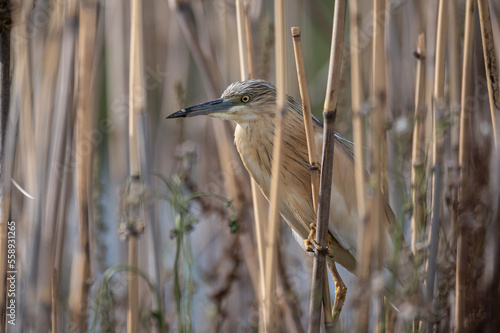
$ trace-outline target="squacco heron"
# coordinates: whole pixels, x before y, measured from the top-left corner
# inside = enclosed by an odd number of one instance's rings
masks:
[[[249,80],[231,84],[224,92],[220,98],[183,109],[170,115],[167,119],[203,115],[236,122],[235,143],[244,165],[267,199],[269,199],[273,158],[274,120],[276,113],[276,88],[265,80]],[[309,163],[305,131],[301,104],[292,97],[287,96],[287,107],[282,126],[283,152],[281,174],[281,191],[278,208],[281,215],[292,229],[299,243],[304,247],[310,233],[310,226],[315,223],[316,217],[311,194],[311,171]],[[334,254],[332,259],[354,274],[359,256],[358,249],[358,228],[360,221],[358,216],[354,180],[354,154],[344,143],[344,139],[336,134],[335,143],[331,204],[329,220],[328,248]],[[384,201],[384,215],[385,239],[380,241],[383,247],[386,268],[393,252],[393,242],[390,231],[391,227],[396,225],[394,215],[388,204]],[[313,122],[317,151],[321,151],[323,136],[323,124],[315,117]],[[402,256],[401,264],[408,263],[408,256]]]

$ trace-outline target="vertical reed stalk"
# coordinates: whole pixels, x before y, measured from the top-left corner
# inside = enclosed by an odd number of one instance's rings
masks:
[[[94,51],[96,28],[97,1],[81,1],[79,11],[78,58],[78,86],[79,90],[77,100],[76,148],[77,164],[76,170],[77,184],[77,205],[80,240],[80,246],[78,256],[74,263],[77,267],[77,275],[76,279],[79,285],[74,298],[69,302],[72,315],[71,319],[79,331],[86,331],[87,325],[87,309],[90,275],[90,235],[92,223],[90,209],[92,170],[92,159],[94,146],[90,139],[93,125],[94,71]]]
[[[449,114],[450,120],[449,139],[452,148],[446,152],[446,157],[453,166],[449,173],[454,179],[458,179],[460,174],[458,159],[459,143],[460,121],[460,107],[461,61],[461,50],[460,45],[461,37],[459,31],[457,4],[456,1],[450,1],[449,6],[448,57],[449,57],[448,83],[449,91]],[[458,208],[458,185],[449,187],[451,200],[451,210],[450,214],[451,230],[453,231],[457,230]],[[451,238],[451,245],[453,249],[456,245],[456,238]]]
[[[255,232],[257,247],[259,270],[259,286],[258,297],[260,306],[264,307],[264,300],[266,299],[265,289],[264,260],[264,248],[265,240],[264,231],[265,213],[267,202],[265,198],[252,177],[251,182],[252,200],[254,212],[255,226]],[[248,5],[244,4],[244,11],[241,7],[241,0],[236,0],[238,33],[238,39],[240,62],[240,75],[242,82],[248,78],[253,78],[253,66],[252,39],[250,22],[248,16]],[[264,308],[259,310],[259,332],[265,332],[263,313],[264,315]],[[246,39],[246,50],[243,46],[243,39]],[[247,58],[248,67],[245,66],[245,53]]]
[[[412,197],[413,213],[411,218],[412,238],[411,244],[413,253],[417,255],[417,244],[422,241],[422,233],[425,229],[425,196],[426,192],[425,185],[425,149],[424,145],[425,139],[425,119],[426,115],[425,94],[425,73],[426,69],[425,56],[425,35],[422,33],[418,35],[416,56],[417,60],[416,79],[415,102],[415,111],[412,150],[411,189]]]
[[[461,59],[460,55],[461,51],[460,47],[461,43],[460,42],[461,38],[459,28],[457,5],[457,1],[451,1],[449,4],[449,28],[448,39],[449,49],[448,53],[449,59],[449,77],[448,82],[449,86],[449,90],[451,126],[450,132],[451,150],[451,156],[454,162],[458,160],[459,138],[459,130],[460,116],[459,112],[460,98],[460,80],[461,76],[460,69],[461,65],[460,60]]]
[[[365,179],[364,154],[363,147],[365,143],[364,122],[364,116],[362,113],[361,106],[363,101],[362,65],[361,58],[361,48],[359,43],[360,35],[360,15],[359,0],[354,0],[349,3],[350,26],[351,94],[354,152],[355,184],[358,214],[360,221],[360,225],[358,231],[358,250],[361,255],[358,270],[360,279],[364,284],[369,278],[370,268],[369,251],[370,247],[367,242],[370,238],[370,230],[369,228],[365,195]],[[360,331],[368,331],[369,305],[370,302],[360,302],[356,311],[356,318],[357,326]]]
[[[136,177],[141,177],[141,162],[139,142],[141,131],[139,120],[144,110],[144,105],[145,93],[143,89],[142,66],[142,3],[138,0],[132,0],[131,3],[130,53],[129,104],[129,160],[130,176],[132,180]],[[128,274],[128,296],[127,319],[127,333],[133,333],[138,331],[138,275],[131,270]],[[132,269],[138,267],[138,239],[134,234],[129,238],[128,247],[128,264]]]
[[[311,176],[312,198],[315,212],[317,212],[319,192],[319,178],[320,174],[318,158],[312,122],[312,116],[309,96],[308,92],[302,53],[300,37],[301,33],[299,27],[293,27],[291,30],[293,41],[294,50],[297,73],[300,93],[302,102],[302,106],[307,144],[309,162],[311,169]]]
[[[385,40],[385,0],[375,0],[373,3],[373,23],[374,21],[372,48],[372,82],[370,99],[374,104],[372,114],[372,123],[371,138],[372,146],[371,169],[371,181],[373,194],[369,209],[369,235],[365,241],[369,247],[366,252],[367,257],[360,261],[369,260],[370,264],[366,278],[366,282],[370,281],[371,273],[376,272],[381,269],[382,263],[382,249],[381,242],[384,236],[382,221],[384,195],[388,196],[388,190],[386,174],[387,140],[384,125],[387,119],[386,114],[386,97]],[[384,319],[382,312],[383,303],[377,294],[375,300],[376,303],[373,309],[375,320],[375,327],[378,332],[381,328],[381,324]],[[363,318],[359,318],[359,331],[365,331],[367,328],[366,323]]]
[[[243,81],[248,79],[248,68],[246,63],[248,50],[245,50],[245,31],[243,7],[243,0],[235,0],[236,4],[237,31],[238,39],[238,46],[240,62],[240,76],[242,81]]]
[[[301,97],[304,122],[308,153],[309,163],[311,170],[311,185],[313,206],[315,213],[317,213],[319,192],[319,183],[320,171],[312,122],[312,118],[309,95],[308,93],[304,66],[301,45],[300,35],[301,33],[299,27],[292,27],[291,30],[293,41],[294,50],[297,73]],[[325,270],[324,293],[324,313],[326,314],[330,312],[331,308],[331,303],[327,270]],[[325,315],[325,326],[327,330],[333,330],[333,318],[329,315]]]
[[[473,73],[473,64],[472,60],[474,51],[473,46],[475,7],[475,0],[467,0],[465,7],[465,23],[462,76],[461,97],[460,129],[459,140],[459,162],[460,177],[458,197],[459,205],[469,199],[470,193],[469,185],[470,163],[470,117],[472,105],[471,105]],[[465,332],[465,299],[466,295],[467,255],[466,221],[464,221],[465,215],[461,213],[458,217],[457,260],[455,291],[455,328],[457,333]]]
[[[59,289],[58,282],[58,273],[57,268],[53,267],[51,277],[51,302],[52,306],[51,319],[52,323],[51,332],[54,333],[58,333],[58,316],[57,318],[58,310],[58,287]]]
[[[381,177],[378,186],[387,200],[389,195],[387,168],[387,147],[386,122],[388,121],[387,114],[387,78],[386,63],[387,59],[386,48],[385,27],[387,23],[385,18],[389,16],[386,11],[386,0],[374,0],[373,5],[373,20],[374,24],[373,29],[372,52],[372,73],[371,102],[374,103],[374,115],[380,123],[380,133],[377,134],[376,142],[373,142],[373,145],[380,145],[380,168],[379,172]],[[373,249],[380,249],[379,245],[374,245]],[[380,228],[375,225],[376,234]],[[374,149],[373,155],[376,154]]]
[[[433,180],[432,188],[433,190],[432,207],[432,214],[427,269],[427,276],[426,280],[427,286],[427,302],[432,303],[434,296],[434,289],[437,267],[437,260],[439,239],[442,185],[442,172],[444,145],[442,120],[444,107],[445,107],[444,94],[445,53],[446,45],[447,22],[448,12],[447,8],[448,4],[448,0],[440,0],[439,5],[437,27],[436,51],[434,81],[433,104]],[[433,325],[433,320],[431,317],[428,322],[427,329],[430,333]]]
[[[334,150],[335,134],[334,129],[337,111],[338,94],[340,78],[345,18],[346,0],[338,0],[335,3],[333,22],[331,48],[327,86],[323,112],[323,116],[325,124],[323,131],[323,147],[321,168],[320,191],[320,198],[317,211],[316,241],[323,249],[328,246],[327,239],[333,169]],[[308,333],[320,332],[321,320],[321,307],[324,297],[323,293],[326,264],[326,252],[318,250],[315,255],[313,269],[309,318]]]
[[[253,42],[251,28],[251,24],[250,19],[248,14],[249,10],[249,5],[245,1],[244,5],[244,9],[243,13],[244,13],[245,35],[246,42],[247,58],[249,77],[251,79],[255,78],[254,77],[254,58],[252,53],[253,47]]]
[[[276,83],[277,90],[276,107],[277,113],[274,122],[274,129],[272,175],[269,200],[270,204],[268,219],[269,223],[267,233],[265,260],[265,309],[264,314],[266,331],[271,332],[277,332],[277,316],[275,305],[273,301],[276,299],[276,287],[277,245],[280,217],[278,209],[278,202],[280,191],[280,182],[281,174],[280,170],[282,162],[282,124],[284,113],[286,106],[286,74],[285,33],[284,0],[274,0],[275,30],[275,49]]]
[[[491,23],[489,7],[487,0],[478,0],[478,9],[481,28],[481,33],[485,68],[488,86],[488,93],[493,129],[494,143],[495,147],[498,143],[498,123],[497,118],[500,111],[500,90],[498,80],[497,62],[495,53],[494,36]]]

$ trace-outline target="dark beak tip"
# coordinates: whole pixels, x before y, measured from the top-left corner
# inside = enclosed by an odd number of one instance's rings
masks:
[[[187,110],[183,109],[182,110],[175,112],[165,118],[166,119],[182,118],[186,117],[186,111]]]

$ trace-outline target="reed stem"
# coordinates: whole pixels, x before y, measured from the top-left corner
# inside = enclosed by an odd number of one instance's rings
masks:
[[[291,30],[293,41],[294,50],[299,88],[301,97],[304,122],[306,136],[309,161],[311,168],[311,176],[312,198],[315,212],[317,212],[319,192],[319,187],[320,167],[317,154],[313,128],[310,102],[306,79],[300,38],[301,34],[299,27],[293,27]]]
[[[276,97],[277,113],[274,122],[273,156],[272,171],[272,175],[269,200],[270,204],[268,219],[269,223],[267,233],[265,261],[265,309],[264,314],[266,331],[270,332],[274,332],[278,329],[277,324],[276,309],[274,299],[276,299],[276,277],[277,245],[280,217],[278,209],[278,203],[280,191],[280,182],[281,174],[280,170],[282,162],[282,123],[286,106],[286,78],[285,37],[285,33],[284,0],[275,0],[274,4],[275,18],[275,53],[276,75],[277,99]]]
[[[337,111],[342,54],[344,30],[346,6],[346,0],[339,0],[335,2],[333,18],[331,49],[326,94],[323,111],[324,124],[323,133],[323,147],[321,168],[320,191],[320,198],[317,211],[316,241],[324,250],[328,245],[327,241],[332,181],[334,153],[335,132],[334,129]],[[318,250],[315,254],[313,269],[310,306],[309,311],[309,318],[308,333],[320,332],[321,320],[321,308],[324,297],[324,282],[326,266],[326,252]]]
[[[425,166],[425,149],[424,145],[425,139],[425,119],[426,115],[425,94],[425,73],[426,69],[425,56],[425,35],[422,33],[418,35],[416,56],[417,60],[416,78],[415,103],[415,111],[412,150],[412,160],[411,185],[413,213],[411,218],[412,238],[412,250],[415,256],[417,253],[417,244],[422,241],[422,233],[425,229],[425,181],[426,177]]]
[[[445,58],[448,8],[448,0],[440,0],[439,5],[437,27],[436,51],[434,81],[433,104],[433,176],[432,192],[433,194],[432,203],[432,211],[431,228],[429,238],[429,250],[427,266],[427,276],[426,280],[427,286],[427,303],[432,304],[434,297],[434,290],[437,267],[437,262],[439,239],[439,233],[441,221],[441,214],[442,173],[444,145],[443,130],[443,113],[445,106],[444,91]],[[431,317],[427,324],[427,330],[430,332],[434,323]]]
[[[491,21],[488,0],[478,0],[478,9],[481,28],[481,34],[485,67],[488,89],[488,94],[492,121],[494,145],[496,147],[498,140],[498,120],[498,115],[500,111],[500,91],[498,79],[497,61],[495,52],[494,37]]]
[[[385,0],[374,0],[373,5],[373,18],[372,61],[372,82],[370,96],[370,100],[374,103],[371,118],[371,141],[372,145],[370,182],[372,194],[368,211],[369,221],[368,234],[364,241],[366,250],[362,255],[362,277],[361,282],[364,286],[368,286],[374,273],[378,273],[382,266],[382,241],[384,237],[384,228],[382,224],[384,207],[384,195],[388,197],[388,184],[386,175],[387,159],[387,147],[386,132],[384,127],[387,120],[386,105],[387,89],[386,85],[385,22],[385,15],[379,15],[385,12]],[[380,331],[384,319],[383,312],[383,303],[380,295],[376,295],[372,292],[369,297],[372,303],[372,311],[374,315],[374,326],[376,331]],[[357,332],[364,332],[368,330],[368,319],[365,305],[360,308],[366,313],[359,313]]]
[[[309,163],[311,171],[311,186],[313,206],[316,214],[317,213],[319,194],[320,169],[316,149],[316,145],[312,121],[312,116],[309,96],[307,86],[300,37],[301,33],[299,27],[292,27],[291,30],[293,41],[294,50],[297,73],[302,103],[303,116],[306,136]],[[325,269],[324,296],[323,306],[325,314],[329,313],[332,307],[331,306],[330,291],[327,272]],[[333,330],[334,323],[332,316],[324,315],[326,332]]]
[[[354,153],[355,183],[357,207],[360,224],[358,230],[358,250],[361,255],[358,269],[360,280],[364,284],[368,281],[370,272],[370,263],[369,256],[370,246],[366,242],[370,237],[370,226],[368,222],[366,199],[366,180],[365,161],[363,148],[365,144],[365,136],[364,115],[362,110],[363,96],[363,92],[361,48],[359,43],[360,37],[360,0],[354,0],[349,3],[350,27],[351,94]],[[360,301],[355,314],[357,329],[361,331],[367,331],[370,305],[370,302],[366,302]]]
[[[265,228],[264,224],[266,219],[265,212],[268,203],[252,177],[251,182],[252,202],[254,211],[255,227],[255,238],[256,236],[259,273],[259,284],[258,297],[260,306],[259,317],[259,332],[265,332],[264,319],[264,301],[266,297],[264,268],[265,264],[264,260]],[[240,76],[242,81],[254,77],[253,66],[252,37],[250,23],[248,16],[248,5],[244,3],[244,9],[240,8],[242,0],[236,0],[238,33],[238,39],[240,63]],[[244,38],[246,41],[246,50],[243,46]],[[245,66],[245,54],[248,66]]]
[[[475,0],[467,0],[465,7],[465,22],[462,75],[461,96],[460,128],[459,139],[459,157],[458,161],[460,173],[460,178],[458,196],[459,205],[466,202],[469,198],[470,192],[469,186],[470,176],[470,125],[471,103],[469,103],[472,96],[473,66],[473,54],[474,52],[473,45],[475,11]],[[468,264],[467,259],[467,248],[466,227],[465,214],[458,214],[457,229],[458,234],[457,241],[457,261],[455,291],[455,328],[457,333],[465,332],[465,305],[467,268]]]
[[[144,106],[145,92],[143,91],[142,64],[142,3],[138,0],[131,0],[131,7],[130,49],[129,80],[129,164],[130,176],[132,180],[138,177],[142,183],[141,174],[141,161],[139,141],[140,139],[139,135],[142,134],[139,119],[144,110]],[[132,270],[128,272],[128,293],[127,316],[127,332],[132,333],[137,332],[138,328],[138,278],[136,273]],[[128,240],[128,265],[132,268],[138,268],[138,239],[135,235],[131,235]]]
[[[92,176],[92,161],[94,146],[90,139],[93,125],[94,104],[94,50],[96,31],[97,1],[80,1],[79,16],[80,27],[78,37],[78,87],[76,129],[77,165],[76,169],[77,187],[77,204],[80,240],[78,258],[74,262],[77,267],[79,289],[70,303],[72,315],[72,320],[79,331],[87,331],[87,310],[90,276],[91,244],[92,217],[89,210],[92,190],[91,184]]]

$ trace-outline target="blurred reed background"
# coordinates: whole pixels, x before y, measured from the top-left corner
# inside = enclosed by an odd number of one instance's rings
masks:
[[[233,125],[201,116],[188,121],[164,121],[172,111],[218,97],[229,83],[241,80],[235,0],[196,1],[168,0],[137,1],[105,0],[14,0],[0,2],[0,67],[2,101],[0,267],[6,273],[7,221],[16,221],[16,326],[6,324],[6,302],[1,302],[1,331],[16,332],[148,331],[179,332],[251,332],[259,330],[260,276],[250,180],[232,143]],[[500,327],[499,269],[500,265],[500,140],[494,141],[494,119],[500,117],[497,64],[500,53],[500,2],[489,1],[490,28],[486,0],[378,1],[381,9],[374,12],[370,1],[349,0],[347,9],[336,132],[359,144],[353,150],[364,155],[368,170],[372,143],[371,116],[376,109],[378,128],[386,138],[378,148],[386,151],[380,183],[415,254],[421,281],[436,281],[422,308],[425,319],[420,331],[497,331]],[[305,69],[312,111],[320,120],[327,78],[334,1],[288,0],[285,4],[287,94],[300,98],[290,27],[300,26]],[[277,252],[277,332],[303,332],[307,325],[313,259],[298,247],[288,227],[281,222]],[[252,77],[275,81],[273,2],[253,0],[243,2],[251,40]],[[339,324],[340,331],[353,331],[355,310],[365,311],[357,282],[346,270],[339,268],[349,291]],[[389,325],[391,320],[372,312],[364,316],[368,326],[358,325],[359,330],[397,331],[406,327]],[[0,294],[6,299],[6,279],[2,276]],[[11,66],[10,102],[6,74]],[[372,42],[375,30],[379,34],[376,47]]]

